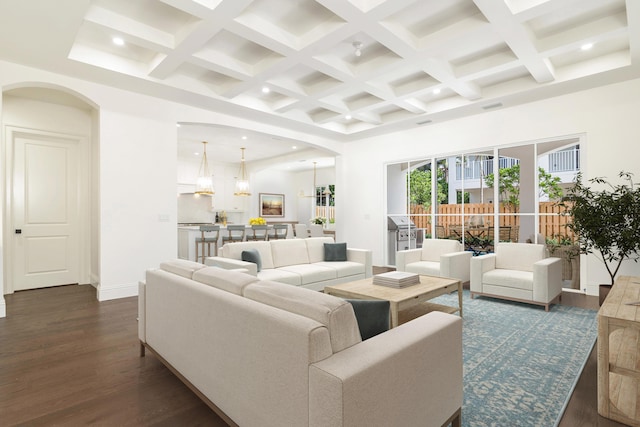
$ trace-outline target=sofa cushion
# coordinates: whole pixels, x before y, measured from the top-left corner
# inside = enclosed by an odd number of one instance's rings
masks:
[[[263,270],[264,269],[274,268],[271,246],[271,242],[267,241],[257,241],[253,242],[242,242],[228,243],[223,246],[221,254],[224,257],[238,260],[242,260],[242,251],[253,248],[257,249],[260,255]]]
[[[361,338],[353,308],[347,301],[327,294],[271,281],[260,281],[247,286],[244,290],[244,297],[312,319],[326,326],[329,331],[332,349],[335,353],[361,342]]]
[[[186,260],[178,259],[177,259],[160,263],[160,269],[190,279],[192,278],[194,272],[201,269],[206,267],[205,265],[197,262]]]
[[[286,266],[302,264],[309,264],[309,260],[307,248],[306,239],[286,239],[282,240],[275,240],[266,243],[271,245],[271,250],[273,257],[273,263],[275,268]]]
[[[313,237],[304,239],[306,243],[307,247],[308,255],[309,259],[309,263],[321,262],[325,260],[324,249],[324,243],[334,243],[334,239],[331,237]]]
[[[533,288],[533,273],[531,272],[519,270],[495,269],[484,273],[482,279],[483,285],[494,285],[509,288],[516,288],[531,291]]]
[[[261,272],[262,266],[260,254],[258,250],[254,248],[250,248],[242,251],[241,256],[242,261],[251,262],[257,265],[257,272]]]
[[[428,261],[420,261],[418,262],[410,263],[405,265],[405,271],[424,275],[436,276],[440,276],[440,262]]]
[[[362,300],[346,299],[353,307],[357,321],[361,337],[363,341],[388,330],[390,325],[390,305],[389,301],[383,300]]]
[[[463,250],[462,244],[456,240],[450,239],[424,239],[421,254],[421,260],[424,261],[440,262],[440,256],[448,253],[464,251]]]
[[[291,265],[279,268],[276,270],[280,270],[299,274],[301,277],[301,285],[306,285],[312,283],[336,279],[337,275],[336,269],[321,266],[317,263],[313,264],[307,264]]]
[[[312,264],[314,265],[321,266],[327,268],[334,269],[338,278],[356,275],[361,274],[365,274],[365,265],[360,263],[350,261],[338,262],[325,261]]]
[[[280,269],[264,269],[256,276],[261,280],[267,280],[276,281],[287,284],[291,285],[298,286],[302,284],[302,279],[300,274],[293,272],[287,271]]]
[[[207,267],[196,271],[193,275],[193,280],[225,291],[239,295],[242,295],[243,289],[250,284],[259,281],[257,277],[241,272],[215,267]]]
[[[546,246],[541,244],[513,243],[499,243],[496,247],[495,251],[496,255],[496,268],[500,269],[519,270],[532,272],[534,263],[546,258]]]
[[[347,247],[346,243],[324,243],[324,261],[331,261],[340,262],[347,261]]]

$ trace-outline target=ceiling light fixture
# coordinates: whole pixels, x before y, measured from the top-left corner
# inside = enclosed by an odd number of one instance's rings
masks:
[[[209,169],[206,152],[206,146],[207,142],[203,140],[203,155],[197,179],[196,183],[196,187],[195,194],[204,195],[213,195],[214,193],[212,176]]]
[[[352,44],[355,50],[354,53],[356,57],[360,57],[362,55],[362,51],[363,43],[358,41],[356,41],[352,43]]]
[[[119,46],[123,46],[125,44],[123,39],[119,37],[113,37],[112,39],[113,43]]]
[[[434,92],[432,93],[436,95],[441,93],[441,89],[440,88],[436,88],[432,91]]]
[[[581,50],[585,51],[589,50],[593,47],[593,43],[586,43],[581,46]]]
[[[270,92],[270,88],[266,86],[264,86],[264,88],[263,86],[261,90],[262,92],[262,93],[266,94]]]
[[[242,152],[240,167],[238,176],[236,180],[234,195],[237,196],[250,196],[251,194],[249,191],[249,181],[247,175],[245,163],[244,153],[245,147],[241,147],[241,154]]]
[[[353,117],[349,114],[346,114],[345,117],[346,120],[351,120],[352,118]]]

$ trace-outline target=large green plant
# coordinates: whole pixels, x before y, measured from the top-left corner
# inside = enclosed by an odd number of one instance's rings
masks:
[[[588,180],[591,185],[584,183],[581,172],[577,176],[576,181],[565,199],[569,203],[563,203],[565,214],[570,216],[571,220],[566,226],[574,232],[581,252],[587,254],[596,253],[603,262],[610,276],[612,286],[623,261],[630,259],[637,262],[640,250],[640,190],[634,186],[631,173],[625,172],[620,172],[619,177],[623,180],[622,184],[614,185],[604,178],[598,177]],[[595,190],[591,188],[596,185],[605,188],[601,190]]]

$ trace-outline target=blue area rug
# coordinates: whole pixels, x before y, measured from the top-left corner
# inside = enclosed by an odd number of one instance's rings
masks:
[[[596,340],[597,334],[597,311],[567,306],[553,305],[549,313],[542,307],[482,297],[471,299],[466,290],[463,303],[464,317],[463,331],[464,397],[462,415],[463,427],[507,426],[530,427],[553,426],[558,424],[566,405]],[[449,305],[457,305],[457,293],[437,297],[433,302]]]

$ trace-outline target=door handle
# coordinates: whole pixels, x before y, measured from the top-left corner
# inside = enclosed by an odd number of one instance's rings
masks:
[[[20,229],[15,229],[15,234],[21,234],[22,232],[22,230]]]

